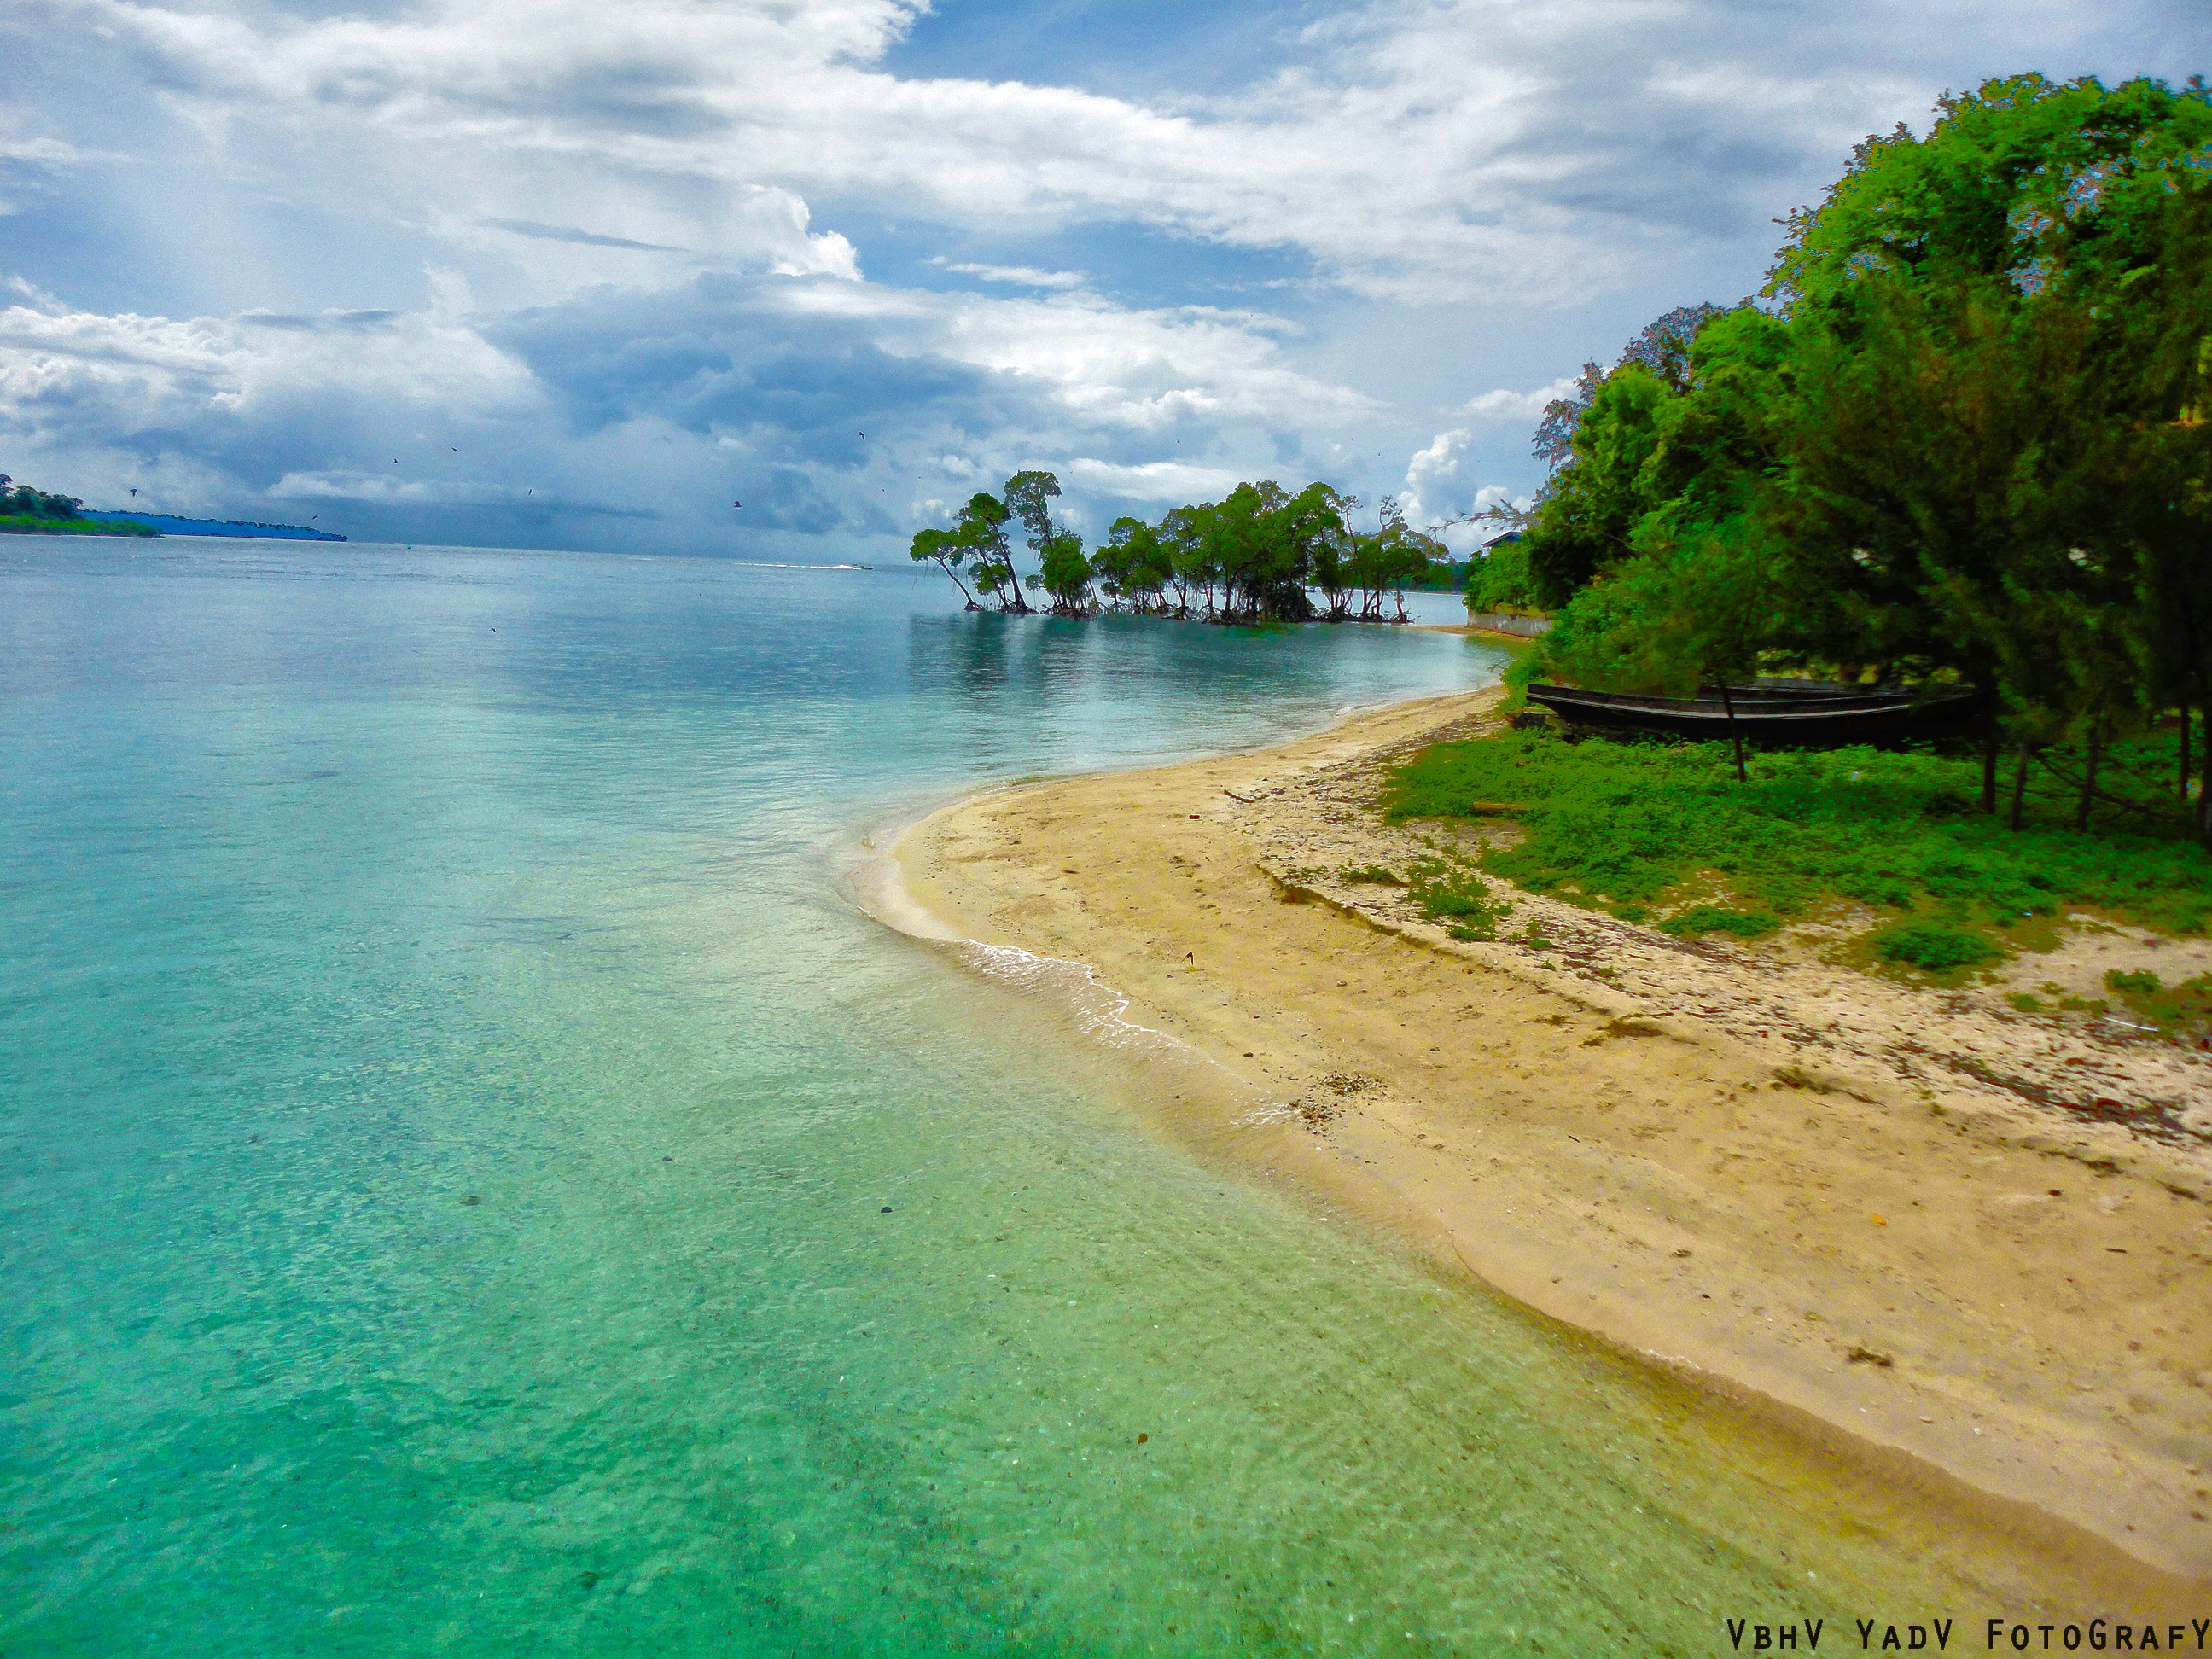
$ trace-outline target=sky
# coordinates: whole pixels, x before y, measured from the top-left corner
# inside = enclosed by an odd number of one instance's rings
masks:
[[[1238,0],[7,0],[0,39],[0,471],[107,507],[316,525],[360,538],[830,561],[900,555],[911,533],[1024,466],[1057,473],[1065,516],[1086,535],[1256,479],[1321,481],[1429,525],[1531,492],[1543,476],[1528,445],[1540,409],[1589,359],[1610,364],[1644,323],[1675,306],[1755,294],[1792,209],[1815,200],[1866,133],[1928,125],[1937,97],[2005,73],[2181,79],[2212,66],[2205,0],[1382,0],[1363,5]]]

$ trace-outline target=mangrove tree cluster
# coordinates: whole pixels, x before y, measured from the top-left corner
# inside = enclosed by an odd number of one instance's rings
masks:
[[[977,493],[961,508],[952,526],[917,532],[909,550],[914,560],[935,563],[958,585],[971,607],[1030,611],[1024,587],[1042,594],[1045,609],[1062,616],[1087,615],[1103,606],[1134,612],[1224,623],[1324,620],[1404,621],[1403,591],[1431,584],[1445,562],[1443,544],[1407,525],[1393,501],[1383,502],[1379,529],[1356,532],[1349,523],[1359,503],[1319,482],[1292,494],[1272,481],[1242,483],[1221,501],[1176,507],[1155,524],[1128,516],[1115,520],[1102,544],[1086,553],[1080,536],[1054,519],[1050,504],[1061,492],[1049,471],[1024,471],[1009,478],[1000,494]],[[1018,524],[1036,568],[1026,579],[1018,574],[1010,527]]]

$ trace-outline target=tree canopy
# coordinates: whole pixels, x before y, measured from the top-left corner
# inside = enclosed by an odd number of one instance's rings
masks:
[[[1981,688],[1991,699],[1991,742],[2080,746],[2093,784],[2098,750],[2115,736],[2212,704],[2212,96],[2203,83],[2052,82],[2026,75],[1945,100],[1929,131],[1869,137],[1818,204],[1795,214],[1760,301],[1673,311],[1547,412],[1536,448],[1554,467],[1517,550],[1532,596],[1559,614],[1533,669],[1614,690],[1677,690],[1767,669]]]
[[[1016,472],[998,498],[979,493],[962,510],[954,526],[917,531],[909,550],[915,561],[936,563],[957,583],[971,607],[987,595],[1002,610],[1027,611],[1004,527],[1019,520],[1037,567],[1025,584],[1047,594],[1053,614],[1079,617],[1105,605],[1133,612],[1228,623],[1300,622],[1315,619],[1403,622],[1403,591],[1430,580],[1446,558],[1443,544],[1407,525],[1394,500],[1382,502],[1378,529],[1362,532],[1350,527],[1359,502],[1317,481],[1293,494],[1272,480],[1241,483],[1221,500],[1176,507],[1154,524],[1127,516],[1114,521],[1103,544],[1086,555],[1079,535],[1054,520],[1049,505],[1061,492],[1049,471]]]

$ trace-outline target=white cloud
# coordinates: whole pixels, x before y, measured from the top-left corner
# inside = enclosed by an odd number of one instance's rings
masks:
[[[88,151],[74,144],[51,137],[21,139],[0,137],[0,162],[15,162],[48,167],[58,167],[98,159],[112,159],[100,152]]]
[[[533,494],[526,486],[462,479],[411,478],[361,471],[299,471],[287,473],[266,491],[272,500],[341,501],[391,505],[520,505]]]
[[[1364,400],[1285,366],[1266,321],[1205,308],[1122,309],[1089,295],[1000,296],[895,289],[827,277],[702,278],[686,290],[596,290],[569,304],[511,315],[482,313],[462,273],[435,270],[427,310],[169,319],[15,306],[0,313],[0,430],[27,476],[52,477],[101,500],[160,481],[150,509],[267,517],[283,503],[343,502],[413,539],[441,513],[607,517],[626,501],[650,505],[663,545],[723,533],[734,494],[757,528],[894,532],[879,498],[906,501],[921,474],[984,484],[1024,465],[1054,465],[1092,494],[1137,502],[1216,494],[1252,471],[1115,453],[1187,428],[1195,443],[1276,430],[1318,410],[1356,417]]]
[[[1090,458],[1079,458],[1066,465],[1066,480],[1132,501],[1168,504],[1186,504],[1206,499],[1218,499],[1251,475],[1236,470],[1178,462],[1159,461],[1133,465],[1119,465]]]
[[[428,416],[445,428],[540,415],[544,404],[528,373],[460,320],[432,313],[327,313],[306,317],[260,312],[230,319],[169,319],[15,306],[0,312],[0,428],[20,453],[71,453],[75,489],[118,491],[149,471],[149,454],[179,462],[200,494],[165,502],[186,511],[218,506],[245,484],[258,490],[269,476],[269,458],[292,444],[320,441],[366,448],[393,428],[408,434]]]
[[[1065,408],[1090,418],[1137,430],[1164,430],[1187,421],[1305,422],[1358,416],[1373,406],[1360,395],[1294,370],[1279,361],[1268,319],[1202,307],[1134,311],[1087,295],[981,301],[973,296],[915,296],[909,303],[927,324],[921,336],[934,349],[959,361],[1042,381]]]
[[[1934,91],[1986,68],[2131,41],[2128,15],[2094,20],[2057,0],[1948,8],[1940,31],[1901,0],[1833,15],[1707,0],[1380,0],[1322,20],[1299,57],[1236,94],[1159,107],[1059,86],[895,76],[878,65],[922,9],[918,0],[630,0],[614,15],[598,0],[437,0],[393,15],[291,15],[105,0],[31,0],[64,27],[103,28],[136,52],[234,165],[273,142],[327,163],[323,189],[376,194],[397,218],[552,223],[743,261],[760,256],[763,229],[741,210],[748,191],[834,196],[974,226],[1126,219],[1243,246],[1303,250],[1326,276],[1366,290],[1429,297],[1509,290],[1566,300],[1619,280],[1638,254],[1681,240],[1761,232],[1778,186],[1802,198],[1869,127],[1924,116]],[[834,270],[837,252],[786,248],[787,269]]]
[[[1079,272],[1043,270],[1027,266],[1011,266],[969,263],[954,264],[940,261],[948,270],[971,275],[990,282],[1048,289],[1071,289],[1082,287],[1087,279]]]
[[[1569,374],[1538,389],[1525,392],[1503,389],[1491,390],[1469,399],[1464,406],[1467,412],[1480,418],[1496,420],[1539,420],[1551,402],[1568,396],[1575,390],[1575,377]]]
[[[1530,465],[1514,432],[1570,383],[1516,391],[1593,356],[1573,307],[1608,292],[1608,343],[1623,309],[1729,296],[1756,279],[1780,211],[1814,195],[1864,131],[1924,117],[1936,92],[2027,61],[2060,73],[2181,66],[2193,0],[1965,0],[1940,12],[1879,0],[1850,13],[1759,0],[1369,0],[1328,13],[1229,92],[1141,98],[1012,80],[898,75],[889,51],[926,13],[924,0],[434,0],[292,8],[257,0],[19,0],[0,17],[0,44],[24,64],[0,147],[8,197],[52,204],[64,166],[74,210],[9,218],[15,307],[0,315],[0,437],[77,494],[159,477],[179,506],[246,509],[276,489],[396,513],[507,509],[630,499],[678,516],[689,497],[726,513],[738,478],[782,529],[884,532],[919,476],[985,477],[1036,461],[1129,501],[1182,499],[1335,457],[1334,483],[1371,493],[1406,453],[1408,509],[1433,519],[1464,508]],[[938,262],[999,291],[935,294],[868,278],[943,246]],[[40,264],[36,237],[82,239]],[[118,301],[88,310],[89,270]],[[852,240],[883,223],[882,253]]]
[[[1408,522],[1418,526],[1449,519],[1461,520],[1516,500],[1508,487],[1495,483],[1473,484],[1480,462],[1473,443],[1473,435],[1467,428],[1454,428],[1437,434],[1430,444],[1410,458],[1399,503]],[[1457,524],[1446,530],[1445,540],[1459,554],[1486,539],[1493,532],[1486,527]]]
[[[1464,466],[1472,434],[1465,428],[1452,428],[1437,434],[1429,445],[1410,458],[1399,503],[1408,522],[1419,525],[1425,520],[1450,515],[1454,509],[1447,498]]]

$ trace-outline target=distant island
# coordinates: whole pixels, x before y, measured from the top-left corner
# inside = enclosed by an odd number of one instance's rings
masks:
[[[167,534],[337,542],[347,541],[343,535],[298,526],[200,519],[163,514],[86,510],[80,499],[17,483],[8,475],[0,473],[0,533],[155,537]]]
[[[0,533],[93,534],[96,535],[154,536],[161,533],[150,525],[121,514],[84,514],[77,499],[39,489],[32,485],[16,485],[9,475],[0,474]]]
[[[304,526],[246,521],[207,520],[160,514],[99,512],[84,512],[80,514],[87,521],[117,525],[142,524],[151,527],[154,533],[183,535],[338,542],[347,541],[346,536]]]

